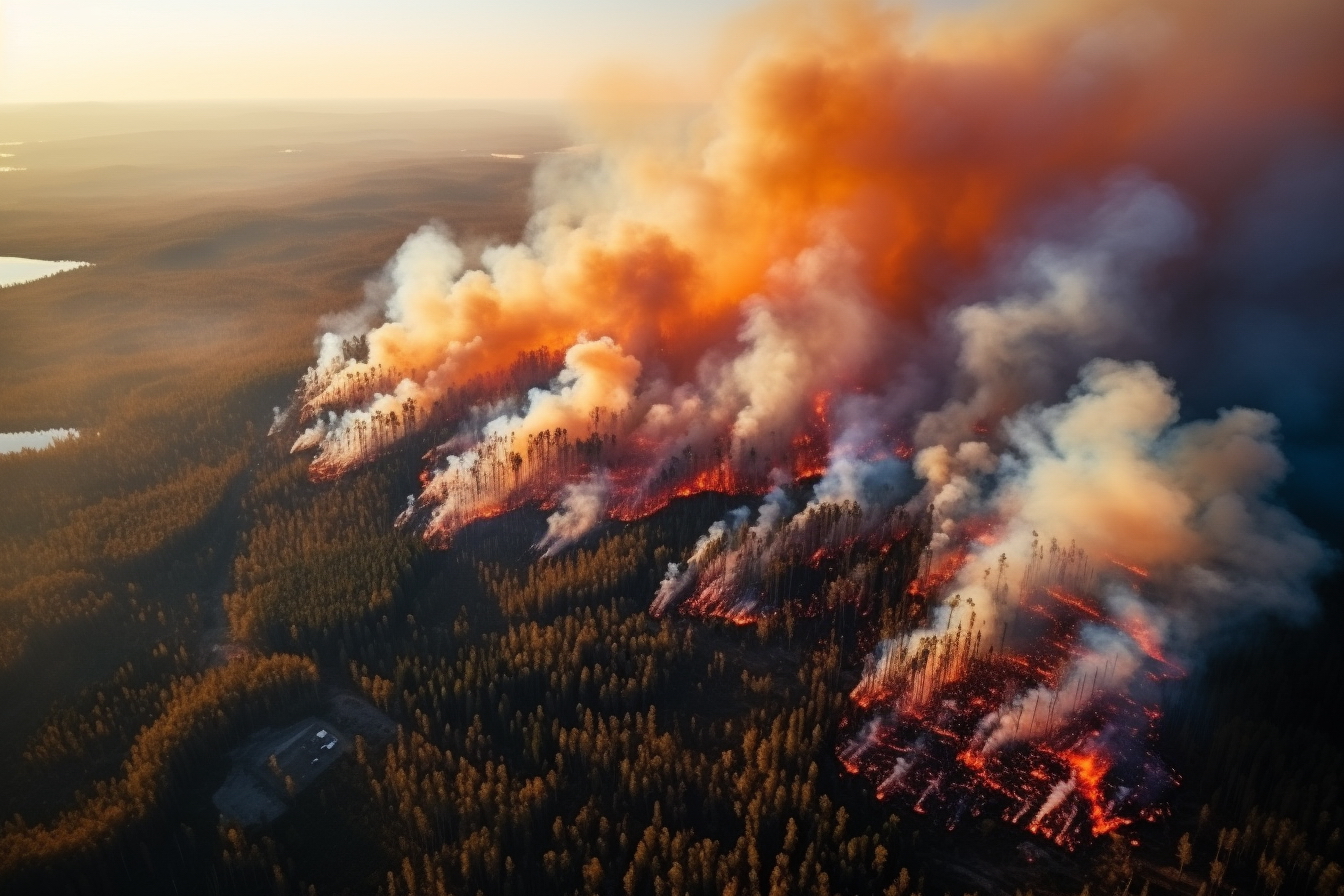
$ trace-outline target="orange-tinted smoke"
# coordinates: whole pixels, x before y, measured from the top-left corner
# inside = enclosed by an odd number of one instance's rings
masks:
[[[833,232],[858,251],[864,283],[897,316],[938,297],[927,291],[947,269],[974,266],[997,239],[1009,236],[1017,213],[1063,185],[1129,164],[1145,165],[1180,185],[1209,195],[1253,161],[1267,130],[1304,109],[1340,111],[1344,85],[1337,50],[1344,8],[1327,0],[1232,5],[1196,0],[1126,3],[1016,3],[999,13],[949,24],[917,49],[896,16],[867,1],[772,6],[715,108],[681,145],[623,146],[606,160],[610,182],[597,202],[567,190],[561,202],[586,216],[580,227],[555,226],[555,242],[540,264],[511,260],[502,279],[469,276],[457,284],[459,319],[441,335],[450,342],[482,336],[487,343],[457,368],[461,377],[504,365],[520,351],[547,344],[562,350],[582,331],[611,336],[637,354],[649,341],[678,358],[677,348],[702,349],[704,335],[733,327],[740,302],[765,288],[771,267]],[[437,347],[395,338],[377,341],[387,367],[432,369]]]
[[[781,269],[815,246],[843,246],[853,286],[895,324],[915,327],[1021,229],[1025,215],[1072,189],[1126,166],[1141,165],[1217,215],[1221,198],[1265,159],[1281,128],[1304,118],[1344,123],[1344,70],[1337,49],[1344,27],[1344,7],[1330,0],[1291,0],[1274,4],[1229,4],[1197,0],[1015,3],[948,21],[926,36],[912,34],[903,15],[867,0],[772,4],[756,15],[716,104],[689,123],[649,139],[598,140],[597,153],[565,153],[544,164],[538,178],[538,208],[523,244],[488,249],[481,270],[462,272],[461,258],[407,262],[392,319],[368,332],[368,364],[340,356],[308,378],[305,421],[325,412],[378,409],[386,416],[413,400],[423,409],[471,377],[501,372],[523,352],[545,347],[561,353],[583,336],[609,337],[668,383],[691,382],[712,352],[732,351],[746,303],[786,303],[789,291],[776,288]],[[880,357],[825,388],[866,388],[891,379],[894,358]],[[329,433],[313,429],[296,446],[323,445]]]

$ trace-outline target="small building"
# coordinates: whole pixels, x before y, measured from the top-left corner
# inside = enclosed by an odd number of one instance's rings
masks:
[[[283,729],[266,728],[256,733],[231,753],[233,767],[225,781],[213,797],[213,803],[224,818],[248,826],[268,823],[282,816],[294,798],[310,785],[352,746],[349,739],[328,722],[314,716]]]

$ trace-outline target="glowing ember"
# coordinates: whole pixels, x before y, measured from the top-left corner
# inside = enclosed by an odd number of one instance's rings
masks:
[[[683,567],[674,565],[653,606],[656,614],[672,609],[744,624],[784,612],[795,618],[838,612],[852,622],[857,650],[870,652],[861,681],[851,694],[853,714],[844,724],[837,755],[845,769],[872,782],[878,799],[904,798],[918,812],[940,818],[950,828],[974,817],[997,817],[1068,847],[1164,811],[1158,801],[1172,780],[1153,747],[1160,710],[1134,696],[1133,651],[1106,638],[1127,639],[1096,600],[1094,574],[1082,551],[1036,544],[1015,595],[1004,563],[984,574],[989,596],[947,595],[950,585],[964,574],[971,554],[963,545],[931,563],[924,560],[931,520],[816,504],[776,528],[752,522],[745,507],[712,528]],[[984,526],[969,525],[963,537],[978,542],[988,531]],[[1148,672],[1167,672],[1158,658]]]
[[[1013,613],[1000,617],[999,645],[985,645],[983,627],[973,609],[952,627],[961,599],[946,601],[952,611],[942,632],[911,632],[891,642],[870,661],[852,698],[869,721],[853,721],[839,751],[845,767],[872,780],[880,799],[902,794],[922,813],[938,813],[950,828],[978,815],[998,817],[1068,847],[1163,811],[1158,801],[1172,780],[1153,748],[1160,711],[1135,699],[1124,665],[1132,654],[1114,647],[1109,654],[1100,632],[1110,631],[1100,605],[1081,588],[1090,578],[1085,556],[1053,547],[1049,557],[1035,550]],[[1006,587],[995,582],[995,600],[1004,603]],[[964,561],[966,552],[956,551],[947,560]]]

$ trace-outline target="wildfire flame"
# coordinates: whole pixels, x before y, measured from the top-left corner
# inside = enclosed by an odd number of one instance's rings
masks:
[[[951,825],[988,812],[1068,846],[1154,813],[1171,778],[1152,745],[1160,710],[1148,682],[1180,675],[1176,658],[1226,616],[1310,606],[1309,577],[1324,556],[1317,542],[1268,498],[1284,469],[1269,415],[1239,407],[1211,421],[1180,424],[1175,387],[1148,364],[1110,362],[1155,314],[1138,299],[1165,263],[1191,247],[1197,222],[1238,204],[1242,185],[1280,162],[1259,136],[1344,110],[1344,75],[1333,43],[1300,37],[1341,33],[1344,6],[1291,0],[1227,12],[1199,0],[1023,5],[1006,22],[993,10],[916,39],[883,3],[792,3],[760,18],[760,33],[712,110],[673,140],[612,138],[600,153],[548,161],[524,242],[485,250],[475,270],[445,230],[430,225],[407,240],[362,308],[332,325],[277,432],[293,427],[293,451],[311,451],[317,481],[399,452],[425,468],[401,522],[440,546],[470,523],[530,504],[552,510],[539,550],[562,550],[604,519],[635,520],[703,491],[749,497],[667,572],[650,609],[747,623],[775,617],[843,620],[847,660],[864,665],[839,753],[845,767]],[[1192,147],[1243,146],[1224,172]],[[1167,605],[1184,600],[1179,638]]]

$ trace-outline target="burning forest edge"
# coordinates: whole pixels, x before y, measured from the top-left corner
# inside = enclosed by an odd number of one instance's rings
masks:
[[[848,620],[857,655],[867,654],[836,749],[845,769],[869,779],[879,800],[899,795],[921,813],[934,812],[951,829],[975,817],[993,815],[1069,848],[1165,812],[1162,798],[1176,780],[1157,754],[1156,731],[1161,710],[1153,683],[1184,674],[1162,655],[1161,635],[1140,597],[1152,576],[1143,568],[1112,558],[1098,570],[1078,546],[1043,545],[1033,529],[1025,570],[1014,587],[1007,552],[975,582],[970,570],[989,548],[1002,546],[1000,521],[948,519],[927,484],[910,496],[911,486],[892,479],[912,455],[904,443],[864,446],[867,483],[840,485],[818,457],[835,462],[823,393],[791,446],[798,451],[791,476],[777,465],[761,477],[755,447],[700,456],[689,448],[638,487],[606,467],[642,469],[622,452],[621,413],[592,407],[586,436],[572,440],[564,427],[527,435],[525,458],[513,436],[486,436],[484,448],[461,435],[462,421],[483,418],[478,406],[455,415],[431,407],[426,432],[459,432],[423,455],[422,485],[440,480],[466,450],[471,478],[458,472],[454,490],[435,492],[468,511],[446,518],[430,501],[413,499],[397,525],[419,528],[433,544],[444,546],[464,524],[531,505],[553,510],[549,533],[537,546],[548,554],[578,539],[606,514],[615,519],[642,519],[677,498],[705,492],[763,497],[757,511],[740,506],[703,536],[683,563],[672,563],[649,609],[655,616],[675,612],[752,624],[824,616]],[[1103,377],[1132,377],[1166,390],[1144,367],[1092,366]],[[993,470],[984,443],[963,444],[958,453],[971,469]],[[553,355],[544,349],[525,357],[497,379],[508,383]],[[913,464],[933,481],[948,452],[934,447]],[[551,394],[532,386],[530,404],[575,387],[579,374],[553,378]],[[393,444],[375,416],[366,459]],[[601,483],[597,510],[577,508],[575,499],[589,483]],[[584,516],[576,534],[556,536],[576,515]],[[313,478],[326,478],[330,470],[314,463]]]
[[[1107,120],[1059,116],[1040,80],[1066,76],[1070,58],[1023,37],[1042,58],[1027,66],[1013,56],[961,73],[997,102],[1042,123],[1034,134],[992,132],[965,155],[929,158],[905,101],[917,88],[957,78],[959,62],[911,52],[875,4],[821,5],[817,33],[769,32],[692,135],[542,163],[535,210],[522,242],[488,247],[474,267],[444,226],[428,224],[404,243],[357,310],[333,317],[291,407],[275,415],[294,452],[313,451],[311,477],[328,480],[397,450],[423,470],[398,525],[443,548],[469,524],[532,505],[551,512],[537,551],[556,556],[606,520],[640,521],[679,498],[713,491],[749,501],[713,525],[687,556],[670,564],[649,610],[747,622],[848,615],[863,676],[852,693],[838,755],[884,799],[898,797],[954,826],[983,815],[1000,818],[1069,848],[1164,813],[1163,797],[1177,780],[1157,753],[1162,692],[1229,626],[1270,615],[1300,622],[1316,611],[1310,583],[1328,562],[1325,547],[1273,498],[1287,471],[1273,415],[1235,406],[1208,420],[1182,421],[1175,384],[1136,356],[1163,298],[1169,266],[1195,250],[1202,208],[1177,167],[1156,174],[1109,135]],[[855,115],[823,138],[803,124],[787,98],[800,77]],[[1165,84],[1131,72],[1114,85],[1136,105],[1160,107]],[[950,90],[944,115],[970,129],[985,109]],[[1021,156],[1077,145],[1077,156],[1052,156],[1050,172],[1018,168]],[[1310,105],[1307,71],[1279,76],[1286,95]],[[1164,63],[1179,69],[1195,32],[1176,31]],[[1040,24],[1044,37],[1072,36],[1081,25],[1067,17]],[[1157,113],[1143,124],[1159,136],[1173,125]],[[1026,227],[1032,215],[1067,226]]]

